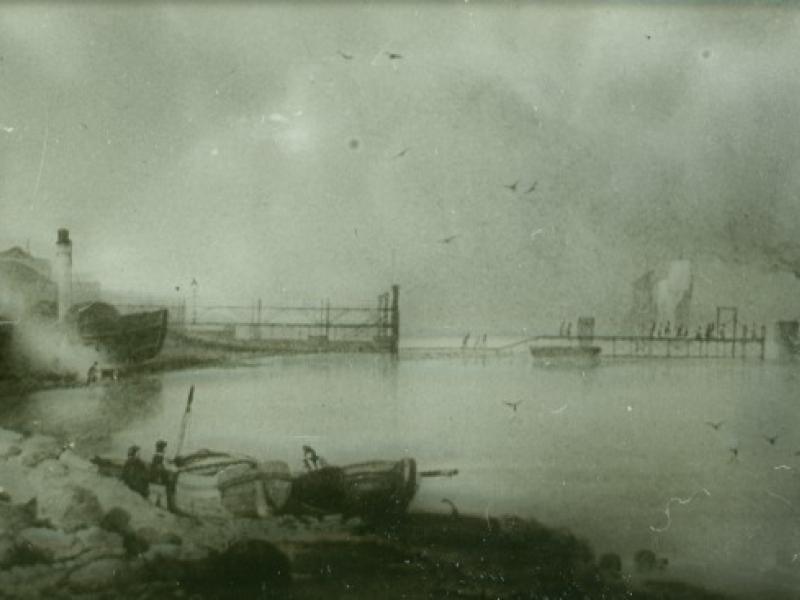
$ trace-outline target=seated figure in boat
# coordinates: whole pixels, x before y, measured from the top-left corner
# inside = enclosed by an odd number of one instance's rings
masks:
[[[304,457],[303,462],[307,470],[316,470],[327,466],[327,462],[317,454],[315,450],[309,446],[305,445],[303,447]]]

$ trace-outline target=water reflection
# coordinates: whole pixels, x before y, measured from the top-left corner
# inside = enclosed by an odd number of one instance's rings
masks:
[[[116,434],[138,423],[157,418],[162,408],[161,397],[164,382],[158,377],[143,377],[116,382],[37,392],[24,397],[18,402],[5,406],[0,418],[2,426],[31,432],[52,435],[63,441],[75,443],[75,450],[84,455],[107,451],[112,446],[111,441]]]

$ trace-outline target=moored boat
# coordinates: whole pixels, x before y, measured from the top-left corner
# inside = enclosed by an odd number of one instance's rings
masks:
[[[590,358],[598,356],[601,352],[601,348],[597,346],[542,346],[538,347],[532,346],[530,348],[531,355],[538,358],[563,358],[586,357]]]
[[[309,471],[294,478],[290,498],[285,511],[296,514],[341,514],[345,516],[356,515],[371,518],[389,517],[404,513],[417,491],[417,469],[415,459],[405,458],[397,461],[371,461],[339,467],[327,466]]]
[[[127,314],[122,314],[112,305],[102,302],[88,302],[72,306],[66,318],[72,327],[71,332],[83,345],[90,345],[105,352],[111,360],[126,362],[142,361],[155,357],[162,348],[166,337],[168,313],[166,309]]]
[[[582,345],[554,345],[552,346],[530,346],[530,351],[535,363],[550,367],[578,367],[582,368],[594,366],[599,363],[599,357],[601,350],[600,346]]]

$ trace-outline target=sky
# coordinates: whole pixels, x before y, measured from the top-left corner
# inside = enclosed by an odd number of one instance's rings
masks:
[[[250,304],[259,296],[267,304],[372,304],[392,282],[400,284],[403,326],[412,330],[540,330],[587,313],[612,326],[630,309],[633,280],[651,268],[663,273],[672,260],[689,259],[694,277],[694,315],[709,320],[716,305],[737,305],[747,321],[797,316],[800,263],[800,170],[800,11],[782,4],[481,2],[454,2],[184,3],[9,3],[0,8],[0,248],[28,245],[35,255],[52,259],[57,228],[70,229],[76,270],[100,281],[104,288],[167,296],[196,278],[200,303]]]

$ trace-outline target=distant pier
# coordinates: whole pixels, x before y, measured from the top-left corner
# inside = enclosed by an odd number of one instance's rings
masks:
[[[708,339],[692,337],[660,337],[621,335],[595,335],[589,338],[584,338],[555,335],[538,335],[496,348],[497,352],[509,351],[519,346],[535,344],[543,346],[573,344],[577,347],[588,342],[602,349],[601,356],[619,358],[737,358],[758,358],[763,360],[765,356],[765,336],[760,336],[753,338],[714,338]]]

